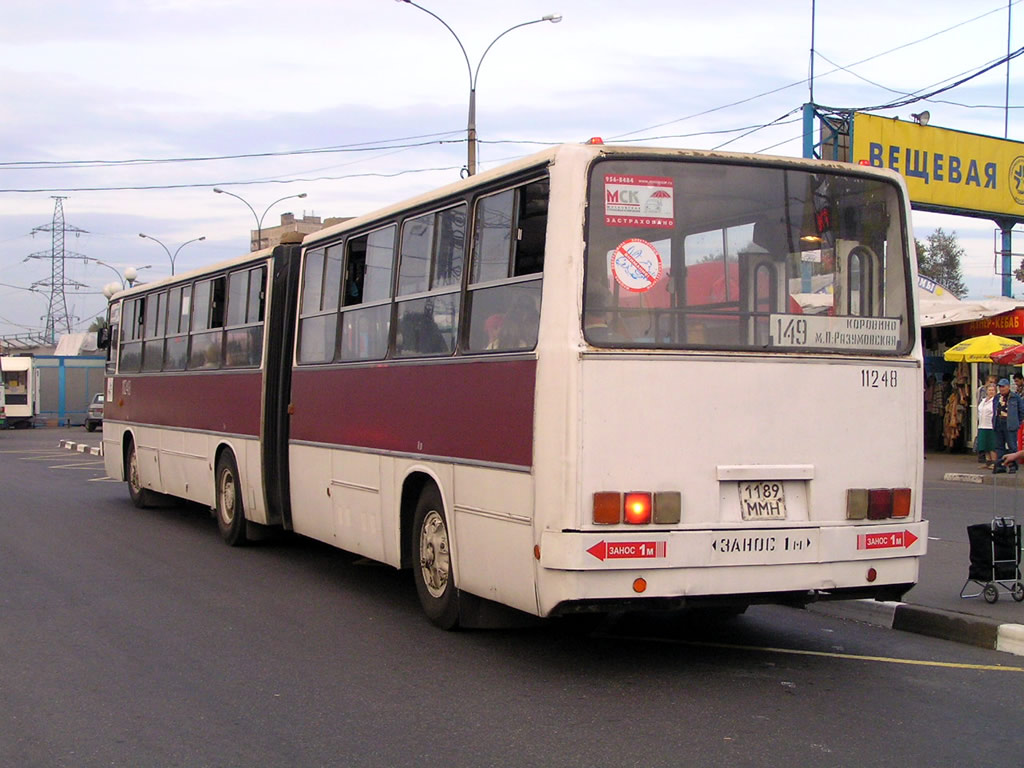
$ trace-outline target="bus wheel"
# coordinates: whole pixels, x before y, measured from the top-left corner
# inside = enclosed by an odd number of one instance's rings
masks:
[[[139,470],[137,452],[133,440],[129,438],[127,453],[126,470],[129,493],[132,503],[139,508],[146,508],[152,505],[154,501],[154,493],[142,487]]]
[[[453,629],[458,625],[459,611],[459,598],[451,566],[449,533],[439,493],[433,485],[427,485],[421,494],[415,510],[413,532],[414,578],[420,602],[429,620],[442,629]]]
[[[225,451],[218,460],[216,475],[216,509],[219,532],[224,542],[231,546],[239,546],[246,543],[246,525],[238,472],[235,460],[230,451]]]

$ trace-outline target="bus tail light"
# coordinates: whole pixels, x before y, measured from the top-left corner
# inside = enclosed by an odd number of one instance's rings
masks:
[[[625,493],[604,491],[593,493],[593,523],[603,525],[614,525],[622,523],[640,525],[653,523],[661,525],[677,525],[681,519],[681,493],[677,491],[660,491],[655,493],[635,491]]]
[[[893,490],[893,502],[892,517],[907,517],[910,515],[911,503],[911,490],[908,488],[898,488]]]
[[[655,492],[654,499],[653,522],[656,524],[678,524],[681,519],[681,493],[677,491]]]
[[[868,504],[868,489],[847,489],[847,519],[852,520],[861,520],[867,518]]]
[[[622,495],[617,492],[595,492],[593,502],[593,520],[594,524],[610,525],[619,524],[622,519]]]
[[[869,489],[868,514],[868,520],[879,520],[886,519],[892,516],[893,502],[893,493],[892,489]]]
[[[645,492],[630,492],[625,494],[625,522],[628,524],[649,524],[652,519],[652,494]]]
[[[907,488],[883,489],[847,489],[847,505],[846,516],[848,520],[883,520],[891,518],[904,518],[910,516],[912,505],[911,489]]]

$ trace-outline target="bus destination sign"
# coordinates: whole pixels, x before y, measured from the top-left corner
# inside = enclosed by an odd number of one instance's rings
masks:
[[[897,352],[901,335],[901,320],[896,318],[852,317],[838,317],[822,315],[771,314],[769,332],[772,347],[793,349],[810,348],[828,348],[838,350],[870,350],[884,352]]]

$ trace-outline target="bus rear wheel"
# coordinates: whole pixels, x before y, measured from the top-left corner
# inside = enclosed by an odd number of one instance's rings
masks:
[[[414,558],[413,571],[417,592],[424,611],[431,622],[440,628],[448,630],[457,627],[459,622],[459,597],[451,564],[449,532],[439,492],[434,486],[428,485],[422,492],[415,508],[412,547]]]
[[[221,538],[230,546],[239,546],[247,543],[246,526],[242,494],[236,462],[230,451],[224,451],[217,462],[216,477],[216,515]]]
[[[126,460],[126,475],[130,497],[133,504],[139,508],[151,507],[154,502],[154,496],[153,492],[142,487],[138,463],[137,451],[133,439],[129,438]]]

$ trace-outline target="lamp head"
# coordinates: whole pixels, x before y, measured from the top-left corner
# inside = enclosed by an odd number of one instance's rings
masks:
[[[124,271],[124,278],[129,284],[133,284],[136,280],[138,276],[137,268],[133,267],[127,267]]]
[[[222,193],[225,191],[217,187],[214,187],[213,190],[214,193]]]
[[[307,193],[304,193],[304,192],[297,195],[298,198],[305,198],[307,197]]]
[[[912,113],[911,116],[919,125],[923,126],[927,126],[929,122],[930,118],[930,112],[926,110],[919,113]]]
[[[541,20],[544,21],[548,21],[552,23],[559,23],[563,19],[562,15],[558,14],[548,14],[543,16]]]

